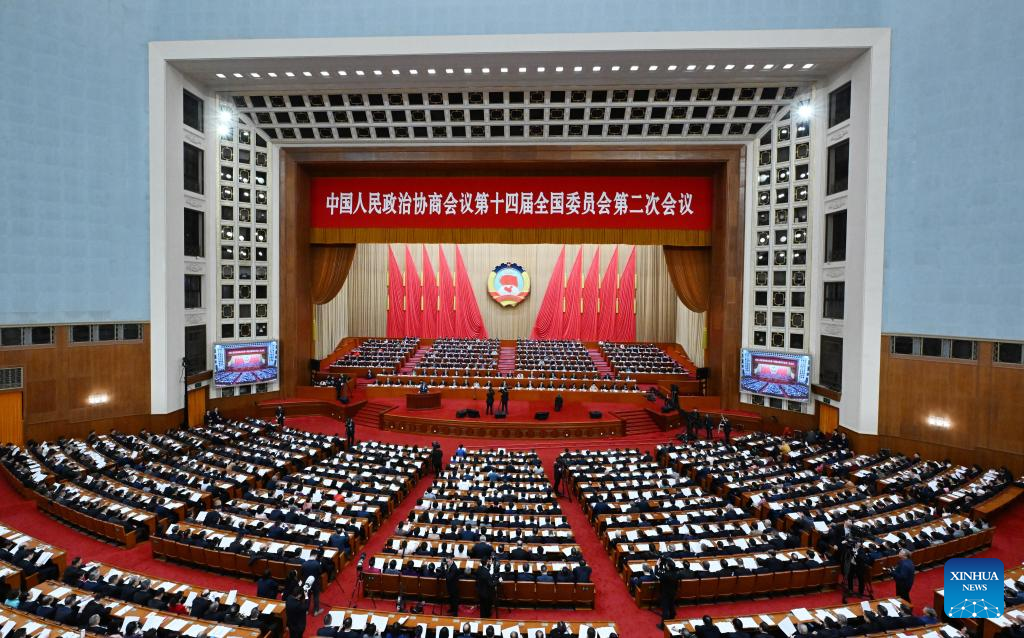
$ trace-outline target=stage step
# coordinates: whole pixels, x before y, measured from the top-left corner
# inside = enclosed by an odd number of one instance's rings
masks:
[[[659,428],[646,410],[628,409],[614,412],[615,416],[623,419],[626,425],[626,436],[635,436],[648,435],[660,432]]]
[[[390,404],[371,401],[367,401],[354,417],[357,426],[374,429],[378,429],[380,425],[380,415],[394,406]]]
[[[611,374],[612,368],[605,358],[603,354],[599,349],[593,348],[588,348],[588,355],[594,363],[596,370],[602,375]]]
[[[429,349],[429,346],[421,345],[409,358],[399,370],[399,374],[412,374],[414,370]]]
[[[515,371],[515,346],[502,346],[498,359],[498,371],[502,374],[509,374]]]

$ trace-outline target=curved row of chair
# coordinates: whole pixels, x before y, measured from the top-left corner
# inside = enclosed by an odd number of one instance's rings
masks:
[[[499,585],[497,604],[512,603],[516,606],[539,607],[559,607],[581,609],[594,609],[595,585],[591,583],[551,583],[527,581],[502,581]],[[400,594],[407,600],[442,601],[449,598],[444,578],[391,574],[364,573],[362,578],[366,596],[379,595],[393,597]],[[477,601],[475,581],[470,579],[459,579],[459,593],[461,601]]]
[[[810,569],[771,572],[748,575],[715,577],[711,575],[698,579],[685,579],[678,582],[677,600],[703,601],[721,598],[742,598],[777,593],[816,590],[837,585],[839,574],[838,566],[831,565]],[[658,582],[644,582],[639,585],[635,594],[635,599],[640,606],[649,606],[657,604]]]

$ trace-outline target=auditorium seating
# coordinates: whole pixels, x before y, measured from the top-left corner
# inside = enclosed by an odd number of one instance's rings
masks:
[[[540,606],[593,607],[594,587],[589,578],[589,572],[535,453],[477,450],[470,452],[461,447],[445,470],[439,474],[418,505],[387,542],[383,552],[372,557],[372,568],[382,574],[366,587],[373,594],[398,595],[400,591],[417,592],[427,599],[447,596],[442,580],[449,570],[459,570],[466,599],[477,598],[471,579],[483,560],[493,557],[498,562],[491,568],[501,582],[501,604]]]
[[[713,624],[722,638],[761,632],[772,634],[781,634],[791,638],[798,635],[819,635],[825,632],[846,636],[858,636],[862,635],[883,636],[890,635],[923,636],[937,631],[943,638],[963,638],[962,634],[952,626],[941,623],[938,618],[913,615],[912,611],[902,600],[894,599],[866,601],[861,604],[841,605],[813,609],[797,608],[790,611],[731,617],[707,617],[666,623],[665,636],[674,637],[700,633],[698,628],[706,624]]]
[[[617,374],[629,373],[636,374],[688,375],[688,371],[678,362],[669,356],[659,347],[650,343],[623,343],[599,342],[599,348]]]
[[[433,615],[340,608],[334,608],[324,617],[324,627],[317,631],[318,635],[331,637],[336,636],[338,630],[362,631],[369,625],[376,627],[381,636],[388,630],[416,631],[423,626],[437,638],[453,638],[457,635],[462,636],[483,637],[488,627],[494,628],[494,636],[518,635],[523,638],[536,638],[538,629],[543,631],[538,636],[548,635],[559,623],[527,620],[496,620],[466,617],[440,617]],[[567,635],[589,638],[589,629],[593,627],[596,638],[616,638],[619,634],[615,623],[602,621],[566,622]]]
[[[381,372],[394,371],[404,363],[419,345],[419,340],[415,338],[406,338],[402,339],[368,339],[333,363],[332,367],[352,369],[367,369]]]
[[[415,372],[423,376],[443,371],[458,370],[464,371],[471,370],[478,374],[485,374],[490,371],[496,371],[499,353],[501,348],[500,341],[496,339],[465,339],[443,338],[434,340],[430,347],[416,364]]]
[[[596,372],[596,366],[582,342],[570,340],[532,340],[520,339],[516,341],[515,366],[517,370],[526,371],[534,370],[543,371],[582,372]]]

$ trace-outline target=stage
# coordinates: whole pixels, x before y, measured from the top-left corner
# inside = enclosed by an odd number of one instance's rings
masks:
[[[377,398],[375,403],[387,403],[393,407],[381,413],[380,428],[385,430],[452,436],[495,438],[583,438],[621,436],[625,435],[625,423],[615,412],[635,408],[620,403],[566,400],[561,412],[553,411],[553,401],[510,400],[508,416],[501,420],[485,413],[484,399],[474,400],[443,397],[441,407],[436,409],[411,409],[406,407],[404,398]],[[480,417],[457,418],[456,413],[465,409],[474,409],[480,411]],[[548,412],[547,420],[537,420],[534,415],[539,412]],[[591,418],[590,411],[602,412],[600,418]],[[500,406],[496,396],[495,411]]]

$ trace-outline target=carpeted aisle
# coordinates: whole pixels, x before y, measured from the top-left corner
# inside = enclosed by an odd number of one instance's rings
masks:
[[[250,595],[256,592],[252,581],[212,573],[154,559],[147,541],[128,551],[93,539],[38,512],[33,502],[23,499],[4,481],[0,480],[0,521],[67,551],[68,557],[81,556],[87,560],[97,560],[157,577],[222,590],[237,589]],[[563,497],[560,502],[588,564],[592,567],[597,593],[596,609],[589,611],[511,609],[500,607],[501,618],[557,620],[609,620],[617,622],[622,637],[655,638],[663,635],[656,627],[659,618],[653,611],[638,609],[592,527],[577,503]],[[634,447],[653,451],[654,445],[669,438],[666,433],[627,439],[553,440],[441,439],[446,458],[461,441],[468,447],[501,447],[536,450],[543,462],[549,477],[553,475],[553,461],[565,447],[596,449],[618,447]],[[822,593],[679,607],[678,618],[690,618],[704,615],[746,615],[758,612],[787,610],[799,607],[809,608],[840,604],[840,597],[836,590]],[[998,529],[992,548],[979,555],[998,558],[1009,568],[1024,561],[1024,503],[1019,503],[998,516],[994,522]],[[419,481],[409,495],[373,535],[363,550],[369,555],[380,551],[399,522],[404,520],[434,477],[428,475]],[[356,580],[355,561],[351,561],[322,595],[322,607],[349,605]],[[356,438],[423,446],[432,443],[429,436],[382,431],[359,424]],[[920,573],[914,588],[915,608],[931,604],[933,590],[942,586],[942,570],[940,566]],[[312,431],[336,434],[342,434],[342,424],[324,417],[289,417],[287,425]],[[355,598],[354,606],[389,611],[395,610],[395,601]],[[876,596],[891,596],[895,592],[891,582],[875,583]],[[305,635],[313,636],[324,618],[310,616]],[[464,604],[461,614],[471,616],[478,610]],[[427,604],[426,612],[435,609]]]

